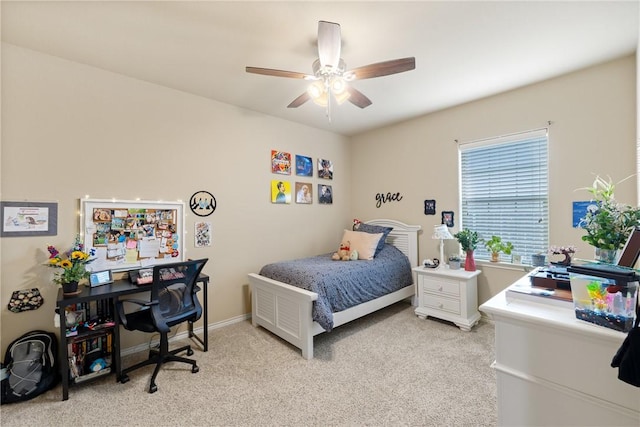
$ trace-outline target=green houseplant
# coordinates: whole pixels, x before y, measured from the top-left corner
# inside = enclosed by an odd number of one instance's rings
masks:
[[[589,206],[585,215],[581,220],[579,225],[585,230],[586,235],[582,236],[582,240],[595,247],[597,257],[606,262],[613,262],[617,251],[623,247],[628,237],[635,227],[640,225],[640,208],[618,203],[614,196],[615,185],[610,178],[606,180],[597,175],[591,187],[582,188],[592,195],[593,205]],[[618,183],[625,181],[628,177]]]
[[[475,271],[475,261],[473,256],[473,252],[477,247],[481,240],[477,232],[464,228],[464,229],[454,234],[454,238],[460,243],[462,250],[466,252],[465,265],[465,270],[470,271]]]
[[[503,242],[500,236],[492,235],[490,240],[485,241],[485,248],[492,254],[491,262],[498,262],[500,251],[506,255],[511,255],[513,248],[513,244],[510,242]]]

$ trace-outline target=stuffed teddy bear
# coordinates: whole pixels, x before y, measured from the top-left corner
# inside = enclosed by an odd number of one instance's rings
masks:
[[[337,260],[348,261],[352,259],[351,257],[350,242],[348,241],[345,243],[347,244],[341,243],[339,250],[332,255],[332,260]],[[356,251],[356,255],[357,257],[357,253]]]

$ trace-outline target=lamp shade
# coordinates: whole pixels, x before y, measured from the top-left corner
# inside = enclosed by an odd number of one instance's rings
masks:
[[[442,224],[438,225],[434,225],[434,231],[432,237],[432,239],[454,239],[453,235],[450,233],[446,224]]]

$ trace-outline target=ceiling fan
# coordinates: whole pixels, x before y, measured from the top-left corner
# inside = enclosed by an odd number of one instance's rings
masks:
[[[311,99],[317,104],[327,108],[327,116],[329,116],[330,96],[332,95],[339,105],[347,101],[363,109],[372,104],[371,100],[361,92],[351,86],[349,82],[356,80],[385,76],[399,73],[415,69],[415,57],[409,57],[376,63],[348,70],[344,61],[341,57],[341,33],[339,24],[325,21],[318,21],[318,58],[312,64],[313,74],[247,66],[245,72],[272,76],[302,79],[313,81],[306,91],[291,102],[287,107],[295,109]]]

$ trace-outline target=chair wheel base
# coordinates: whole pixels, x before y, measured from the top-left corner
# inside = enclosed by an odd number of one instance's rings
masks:
[[[155,393],[158,389],[157,385],[153,384],[149,387],[149,391],[148,391],[151,395],[151,393]]]
[[[191,373],[192,371],[192,373],[196,373],[199,372],[199,367],[195,365],[193,366],[192,367]]]
[[[188,348],[187,353],[186,352],[187,356],[192,356],[194,353],[194,351],[190,348]]]

